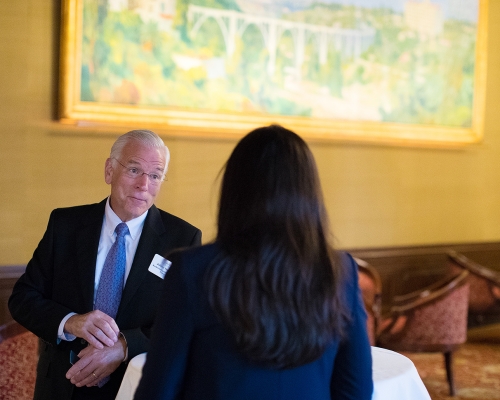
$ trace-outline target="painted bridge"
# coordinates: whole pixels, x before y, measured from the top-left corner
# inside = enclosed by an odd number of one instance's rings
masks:
[[[280,38],[286,31],[290,32],[293,39],[295,68],[299,71],[304,61],[306,42],[312,38],[317,43],[318,55],[320,64],[326,64],[329,49],[331,45],[344,56],[357,57],[373,43],[375,35],[375,30],[371,28],[357,29],[347,29],[309,24],[250,14],[229,10],[209,8],[189,4],[188,13],[188,18],[192,25],[190,33],[194,38],[203,24],[211,17],[216,21],[221,31],[225,44],[227,57],[231,57],[235,51],[236,37],[241,38],[248,26],[253,25],[257,27],[262,34],[264,43],[269,55],[267,70],[270,75],[274,74],[275,69],[277,48]]]

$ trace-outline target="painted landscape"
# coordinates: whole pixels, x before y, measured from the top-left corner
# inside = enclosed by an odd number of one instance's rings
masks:
[[[373,121],[424,124],[469,128],[472,121],[478,0],[384,0],[291,1],[275,0],[83,0],[83,14],[80,100],[84,102],[165,107],[176,109],[311,117],[335,120]]]

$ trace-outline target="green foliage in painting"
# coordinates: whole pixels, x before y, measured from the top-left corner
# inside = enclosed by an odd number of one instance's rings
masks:
[[[408,27],[403,15],[384,8],[364,8],[317,2],[300,11],[288,11],[273,18],[280,28],[273,32],[265,17],[260,20],[258,15],[245,19],[251,13],[235,0],[177,0],[172,16],[153,16],[135,6],[112,11],[107,0],[84,0],[80,97],[82,101],[120,104],[150,105],[222,111],[333,118],[349,118],[350,112],[357,112],[352,118],[416,124],[432,124],[462,127],[471,127],[474,86],[476,24],[446,19],[439,34],[424,34]],[[217,11],[201,16],[193,12],[193,5]],[[324,26],[330,34],[326,40],[318,30],[306,28]],[[352,44],[361,35],[364,40]]]

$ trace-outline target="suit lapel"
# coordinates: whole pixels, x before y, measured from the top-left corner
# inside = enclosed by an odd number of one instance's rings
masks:
[[[78,263],[78,270],[83,297],[85,310],[91,311],[93,307],[94,285],[97,254],[105,207],[106,199],[100,203],[96,205],[81,223],[82,227],[77,236],[77,250],[76,259]]]
[[[117,317],[123,312],[136,292],[147,273],[152,260],[158,249],[162,247],[160,243],[161,235],[166,231],[157,208],[153,205],[149,210],[138,245],[136,252],[126,284],[122,294],[122,298],[120,304]]]

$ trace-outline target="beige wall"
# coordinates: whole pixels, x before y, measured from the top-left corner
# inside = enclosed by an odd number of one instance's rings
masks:
[[[488,79],[485,137],[483,143],[460,150],[420,149],[354,144],[326,143],[311,143],[319,168],[328,208],[338,247],[363,247],[500,240],[500,22],[500,1],[490,1]],[[59,2],[55,0],[0,1],[0,134],[1,184],[0,199],[0,265],[26,263],[44,232],[50,211],[54,208],[98,201],[105,197],[109,189],[103,181],[103,164],[113,140],[125,127],[112,130],[68,128],[53,122],[56,89],[59,12]],[[189,221],[203,230],[205,242],[214,237],[217,194],[216,176],[234,146],[234,141],[163,137],[173,153],[169,176],[157,203],[161,207]]]

